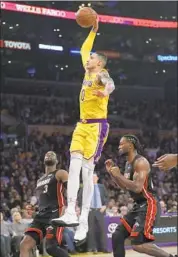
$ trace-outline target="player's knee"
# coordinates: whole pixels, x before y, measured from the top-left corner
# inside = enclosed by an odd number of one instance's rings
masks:
[[[56,251],[56,245],[50,244],[52,245],[48,244],[46,247],[46,252],[51,256],[53,256],[55,251]]]
[[[33,250],[33,248],[35,245],[36,244],[32,241],[34,240],[29,237],[24,237],[20,244],[20,251],[23,252],[29,252],[32,248]]]
[[[143,245],[136,245],[132,244],[132,249],[137,252],[141,253],[144,252],[143,249]]]
[[[46,246],[46,252],[49,254],[47,255],[54,256],[68,257],[68,255],[66,251],[65,251],[61,248],[59,246],[56,241],[54,244],[54,242],[52,243],[48,242]]]
[[[83,167],[87,169],[89,171],[88,174],[91,174],[92,177],[94,171],[94,167],[95,167],[93,158],[88,160],[87,159],[83,159],[82,166]]]

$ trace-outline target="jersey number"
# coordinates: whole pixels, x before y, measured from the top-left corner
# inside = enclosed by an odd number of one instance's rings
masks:
[[[48,185],[45,185],[44,188],[43,193],[47,193],[48,191]]]
[[[82,88],[81,95],[81,101],[84,101],[85,94],[85,90],[83,89]]]

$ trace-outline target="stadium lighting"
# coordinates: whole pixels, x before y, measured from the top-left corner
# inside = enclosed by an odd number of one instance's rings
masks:
[[[14,145],[18,145],[18,141],[16,139],[14,142]]]

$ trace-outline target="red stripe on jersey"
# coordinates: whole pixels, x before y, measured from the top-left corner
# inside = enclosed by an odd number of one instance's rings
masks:
[[[157,212],[157,203],[155,199],[151,193],[147,191],[148,183],[148,178],[145,182],[143,189],[143,191],[144,195],[147,200],[147,206],[148,204],[147,210],[145,223],[144,232],[145,237],[152,240],[155,240],[155,238],[151,233],[153,228],[153,224],[155,220]]]
[[[64,227],[59,227],[58,229],[57,227],[56,238],[57,239],[59,246],[61,244],[62,240],[62,238]]]
[[[124,226],[129,233],[131,233],[132,229],[125,219],[124,218],[120,218],[120,221]]]
[[[27,232],[35,232],[39,235],[40,239],[40,242],[43,238],[43,233],[40,229],[34,228],[28,228],[24,231]]]
[[[65,205],[64,194],[63,196],[64,189],[63,184],[58,182],[57,187],[57,194],[59,209],[59,213],[61,217],[62,211],[62,209]]]
[[[62,214],[63,208],[65,205],[64,193],[64,189],[63,184],[58,182],[57,187],[57,194],[59,209],[59,218]],[[58,242],[59,246],[61,244],[63,232],[64,228],[62,227],[58,227],[60,228],[57,228],[56,234],[56,238]]]

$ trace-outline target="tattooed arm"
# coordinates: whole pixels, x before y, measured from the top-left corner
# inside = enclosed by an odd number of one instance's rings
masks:
[[[115,87],[114,81],[113,80],[110,76],[108,72],[105,70],[104,70],[99,73],[98,78],[99,82],[101,82],[105,87],[104,91],[97,90],[94,92],[94,96],[95,95],[102,97],[108,96],[114,91]]]

